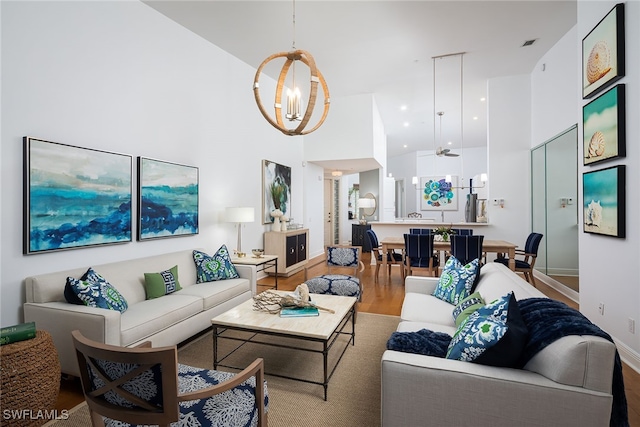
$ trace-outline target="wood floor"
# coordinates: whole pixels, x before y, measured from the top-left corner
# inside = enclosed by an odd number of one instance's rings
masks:
[[[379,281],[375,281],[375,265],[370,264],[370,254],[363,254],[365,269],[362,273],[362,277],[364,289],[362,301],[357,304],[357,310],[363,312],[391,315],[400,315],[404,294],[404,286],[397,266],[392,266],[391,276],[387,276],[385,271],[379,271]],[[623,369],[630,425],[640,427],[640,374],[624,364]],[[79,380],[75,379],[62,379],[60,392],[56,407],[57,410],[70,409],[83,401]],[[296,286],[304,281],[303,271],[288,278],[278,277],[278,290],[294,290]],[[537,281],[539,290],[551,298],[562,301],[573,307],[578,308],[577,304],[553,289]],[[258,281],[258,292],[272,287],[275,279],[271,276]],[[326,268],[321,264],[308,270],[309,278],[322,274]]]

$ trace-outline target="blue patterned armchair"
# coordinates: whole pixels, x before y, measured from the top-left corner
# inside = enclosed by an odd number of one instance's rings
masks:
[[[305,268],[305,282],[307,285],[310,293],[338,295],[343,296],[353,296],[361,300],[362,290],[362,286],[360,278],[360,272],[364,269],[364,265],[361,260],[361,246],[326,246],[325,251],[326,256],[324,261],[327,268],[327,274],[307,279],[308,270],[319,263],[317,263]],[[336,274],[338,271],[350,274]]]
[[[245,369],[237,374],[188,366],[177,363],[177,350],[175,346],[151,348],[149,342],[137,347],[129,348],[104,344],[87,339],[76,329],[72,334],[80,371],[83,391],[90,413],[93,426],[119,426],[142,425],[176,426],[180,425],[199,426],[213,426],[262,427],[267,425],[268,394],[264,374],[263,359],[257,359]]]

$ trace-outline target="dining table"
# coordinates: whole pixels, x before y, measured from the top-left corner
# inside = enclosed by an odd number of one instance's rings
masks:
[[[494,253],[506,253],[509,259],[508,266],[512,271],[515,271],[515,251],[517,245],[507,241],[499,240],[485,239],[483,241],[482,248],[483,252]],[[382,249],[382,253],[385,254],[395,249],[404,249],[405,246],[404,237],[392,236],[394,237],[386,237],[380,240],[380,245]],[[450,241],[434,241],[434,251],[448,251],[451,249],[451,245]],[[382,256],[382,269],[389,274],[387,267],[387,256]]]

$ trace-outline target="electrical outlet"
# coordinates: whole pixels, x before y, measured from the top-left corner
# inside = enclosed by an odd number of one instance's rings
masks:
[[[600,315],[604,315],[605,307],[604,303],[600,303],[598,307],[598,311]]]
[[[635,320],[632,318],[628,318],[628,329],[630,333],[635,334]]]

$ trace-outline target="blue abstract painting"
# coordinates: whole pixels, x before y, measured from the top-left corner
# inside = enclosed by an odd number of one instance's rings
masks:
[[[127,242],[131,242],[132,162],[131,156],[51,142],[24,136],[24,207],[25,217],[24,226],[23,253],[32,254],[58,250]]]
[[[190,235],[198,234],[198,168],[194,167],[140,157],[138,157],[138,182],[139,186],[138,211],[138,240]]]

